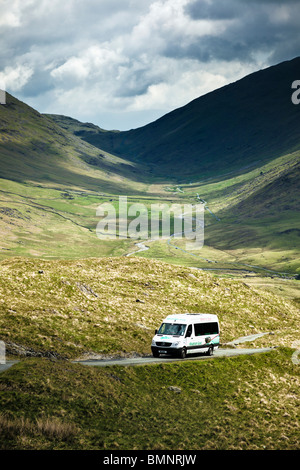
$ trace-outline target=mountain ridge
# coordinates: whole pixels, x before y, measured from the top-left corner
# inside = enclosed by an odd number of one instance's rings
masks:
[[[168,113],[155,121],[140,128],[124,131],[109,131],[99,128],[87,129],[85,124],[74,133],[82,139],[97,147],[132,161],[151,165],[153,173],[165,174],[186,180],[192,176],[210,176],[216,172],[221,175],[230,169],[234,171],[245,165],[255,163],[258,157],[265,161],[300,148],[299,114],[300,110],[292,101],[292,84],[300,75],[300,56],[293,59],[253,73],[241,79],[193,100],[189,103]],[[57,117],[49,115],[54,121]]]

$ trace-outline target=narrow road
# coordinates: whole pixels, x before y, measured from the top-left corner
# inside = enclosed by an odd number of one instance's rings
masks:
[[[8,369],[15,364],[19,362],[20,361],[14,360],[11,360],[7,361],[3,363],[1,361],[0,366],[0,373],[3,372]]]
[[[268,334],[270,334],[267,332],[240,337],[230,342],[226,343],[226,346],[232,346],[232,349],[226,348],[219,348],[215,350],[213,356],[199,355],[190,355],[184,359],[176,358],[166,355],[155,359],[152,355],[139,357],[123,358],[116,358],[104,359],[100,358],[88,359],[80,359],[72,361],[73,363],[77,363],[89,366],[103,366],[101,367],[118,365],[125,366],[132,366],[150,364],[172,362],[180,361],[203,360],[215,357],[228,357],[242,355],[248,355],[268,352],[274,349],[273,347],[263,348],[235,348],[235,345],[249,341],[253,341],[258,338]],[[11,360],[5,361],[0,362],[0,373],[5,371],[19,361],[17,360]],[[300,343],[294,341],[292,347],[298,347]],[[296,361],[295,363],[298,363],[298,355]]]
[[[125,256],[130,256],[139,252],[143,251],[147,251],[149,248],[149,247],[144,245],[144,243],[139,242],[134,244],[140,249],[137,250],[126,254]],[[147,243],[148,243],[152,240],[148,240]]]
[[[158,358],[154,358],[153,356],[136,357],[128,358],[104,359],[78,360],[72,362],[88,366],[98,366],[102,367],[119,365],[117,366],[134,366],[150,364],[180,362],[206,360],[221,357],[228,357],[242,355],[248,355],[269,352],[275,348],[270,347],[268,348],[223,349],[220,348],[214,351],[213,356],[197,355],[191,355],[184,359],[176,358],[168,356],[162,356]],[[19,362],[18,360],[9,360],[4,363],[0,363],[0,373],[3,372]]]
[[[162,356],[158,358],[154,358],[153,356],[139,357],[128,358],[106,359],[79,360],[74,362],[89,366],[100,366],[102,367],[119,365],[120,366],[136,366],[141,365],[162,363],[179,362],[206,360],[221,357],[226,357],[242,355],[246,355],[269,352],[275,348],[269,348],[229,349],[221,349],[215,350],[213,356],[208,357],[204,355],[191,355],[184,359],[176,358],[168,356]]]

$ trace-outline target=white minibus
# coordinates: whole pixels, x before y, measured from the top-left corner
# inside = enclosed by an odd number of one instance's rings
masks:
[[[163,321],[159,329],[155,331],[155,335],[152,340],[151,349],[154,357],[158,357],[162,354],[174,355],[178,357],[185,358],[187,354],[204,353],[212,356],[214,349],[218,349],[220,336],[220,329],[217,315],[204,313],[185,313],[183,314],[176,314],[167,316]]]

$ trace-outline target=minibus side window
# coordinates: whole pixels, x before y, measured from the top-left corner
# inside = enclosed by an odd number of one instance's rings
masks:
[[[211,322],[207,323],[194,324],[195,330],[195,336],[199,336],[211,334],[218,334],[219,332],[218,323],[216,322]]]

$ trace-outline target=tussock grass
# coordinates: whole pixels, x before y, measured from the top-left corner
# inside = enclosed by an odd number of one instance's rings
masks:
[[[287,348],[278,348],[270,353],[226,358],[218,358],[195,361],[132,367],[115,366],[104,368],[91,367],[60,361],[32,358],[20,362],[0,376],[0,408],[5,410],[0,420],[0,449],[95,449],[189,450],[194,449],[205,450],[299,450],[299,367],[290,360],[292,351]]]
[[[28,418],[20,417],[10,417],[5,414],[0,415],[0,426],[1,430],[0,432],[2,439],[11,439],[16,435],[22,438],[22,439],[29,435],[42,436],[52,439],[56,439],[64,441],[71,439],[78,431],[73,423],[62,422],[62,420],[49,418],[37,418],[34,422]]]

